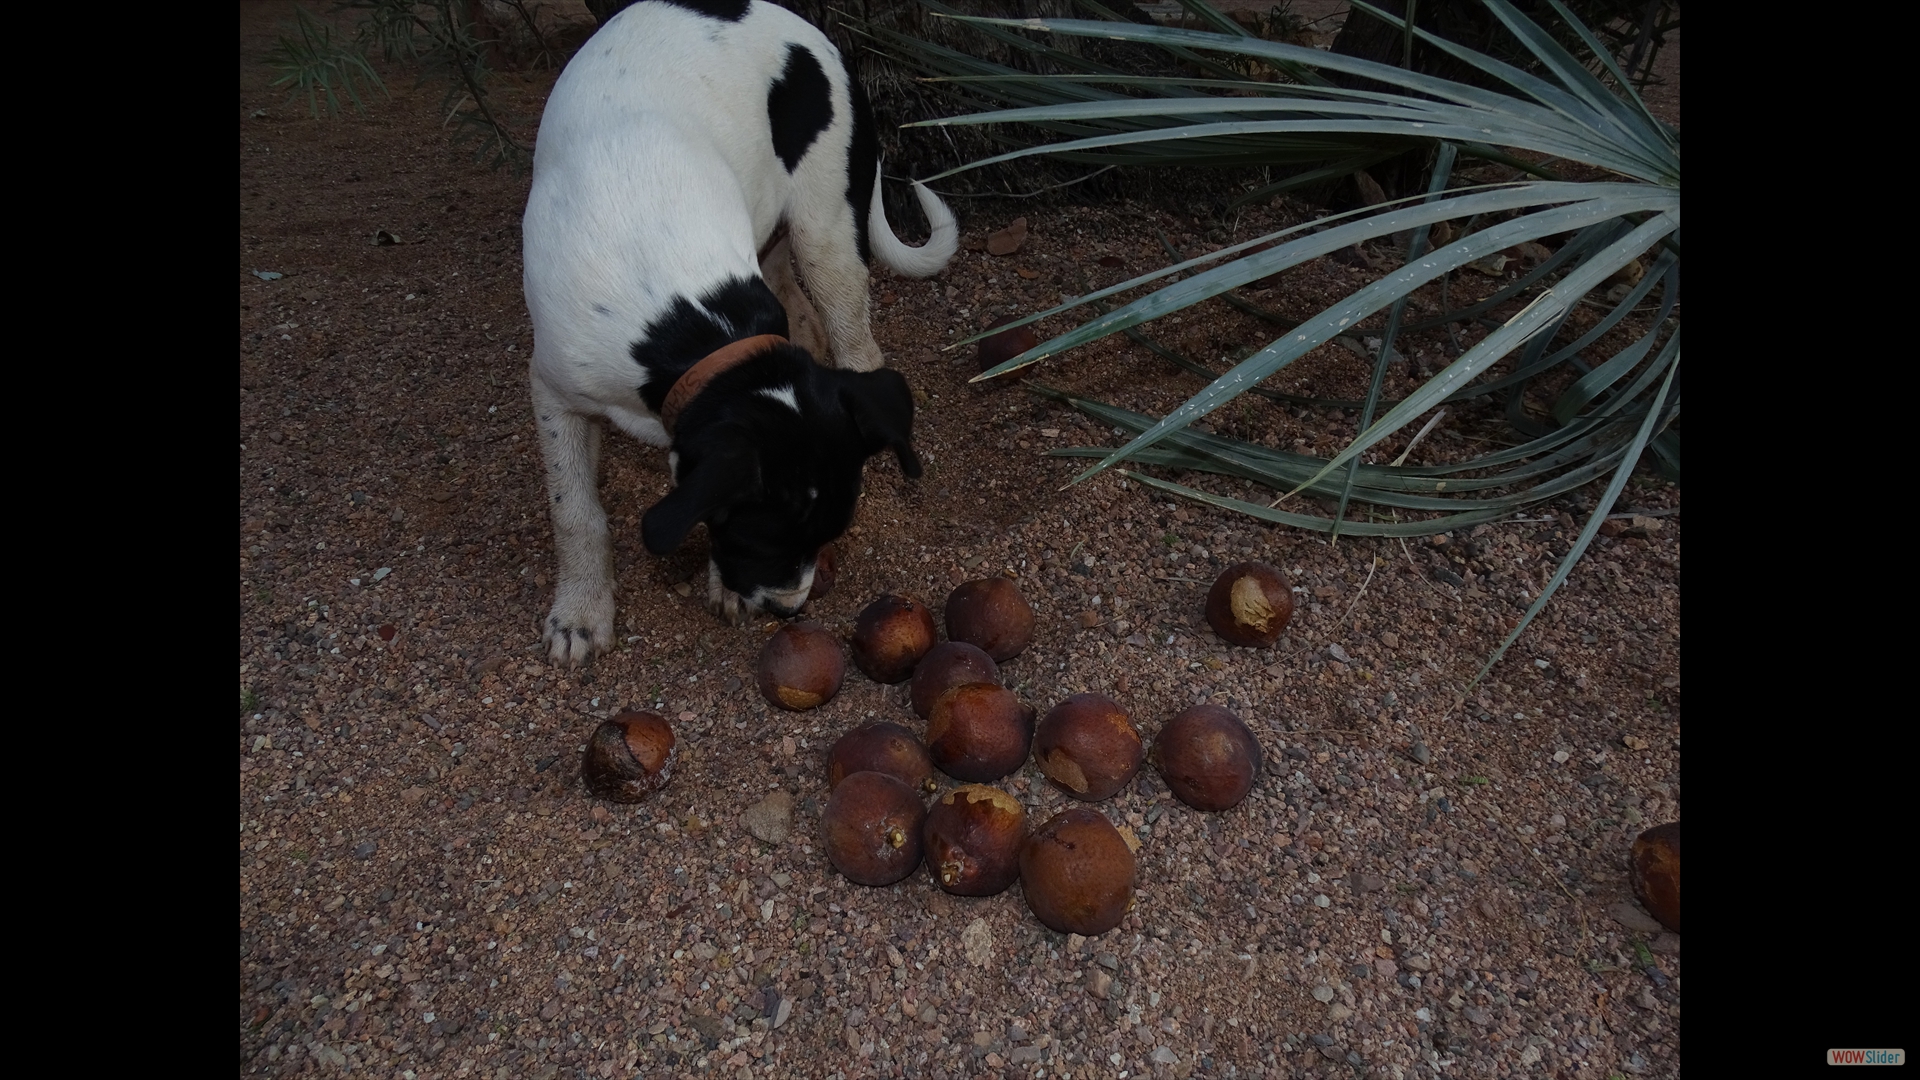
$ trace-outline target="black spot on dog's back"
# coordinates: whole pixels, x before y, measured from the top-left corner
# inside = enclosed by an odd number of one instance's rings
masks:
[[[688,10],[707,17],[725,21],[736,22],[743,20],[749,11],[751,0],[654,0]]]
[[[673,380],[703,357],[733,341],[762,334],[788,335],[789,331],[785,310],[771,289],[759,278],[731,278],[699,297],[697,303],[684,296],[676,297],[667,310],[648,323],[640,338],[630,345],[630,355],[650,374],[640,396],[657,413]]]
[[[869,99],[855,76],[850,57],[843,56],[853,110],[853,127],[849,152],[847,198],[852,210],[858,255],[864,263],[871,260],[868,231],[868,219],[879,152],[876,125]]]
[[[773,147],[790,174],[815,140],[834,120],[830,83],[817,58],[800,44],[789,44],[784,71],[769,89],[768,109]]]

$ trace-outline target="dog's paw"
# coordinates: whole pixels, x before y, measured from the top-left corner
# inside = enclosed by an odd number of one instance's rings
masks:
[[[716,593],[710,593],[707,605],[710,612],[731,625],[745,625],[758,613],[758,609],[740,595],[723,587]]]
[[[579,666],[588,662],[594,654],[610,649],[613,641],[614,602],[610,591],[603,590],[570,596],[564,589],[544,623],[542,639],[547,648],[550,663],[566,666]]]
[[[744,625],[758,613],[758,608],[750,600],[727,588],[722,582],[717,566],[710,562],[709,577],[708,609],[713,614],[731,625]]]

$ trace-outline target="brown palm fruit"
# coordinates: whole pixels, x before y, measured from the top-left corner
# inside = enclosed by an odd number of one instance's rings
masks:
[[[1103,814],[1089,808],[1075,807],[1057,814],[1028,836],[1020,852],[1020,877],[1028,905],[1040,922],[1059,932],[1095,936],[1118,925],[1131,906],[1136,857],[1122,836]]]
[[[978,369],[984,372],[1040,344],[1031,324],[1000,331],[978,341],[977,359]],[[1006,315],[994,321],[989,328],[998,328],[1014,321],[1018,316]]]
[[[1680,933],[1680,823],[1674,822],[1652,827],[1643,832],[1632,844],[1635,893],[1649,912],[1663,925],[1675,933]]]
[[[922,856],[922,834],[926,812],[917,792],[896,777],[876,772],[862,772],[849,775],[832,791],[822,815],[823,845],[832,865],[849,880],[862,885],[885,886],[905,878],[919,866]]]
[[[822,546],[816,556],[814,575],[808,597],[803,604],[824,598],[832,592],[837,580],[837,556],[831,544]]]
[[[756,670],[758,688],[771,704],[793,711],[811,709],[826,703],[839,691],[844,675],[844,664],[838,643],[834,636],[818,623],[809,621],[784,625],[770,637],[760,653]]]
[[[950,594],[944,611],[949,640],[968,642],[980,648],[997,662],[1003,662],[1019,654],[1030,643],[1035,623],[1034,613],[1011,579],[995,577],[964,582]]]
[[[1229,567],[1218,576],[1209,590],[1205,605],[1206,619],[1217,635],[1230,644],[1251,647],[1264,647],[1273,644],[1290,620],[1294,607],[1289,583],[1275,568],[1259,562],[1242,562]]]
[[[837,740],[828,754],[828,775],[830,791],[848,775],[865,771],[874,771],[893,775],[918,791],[929,794],[938,789],[932,778],[933,766],[927,749],[913,733],[900,725],[883,721],[865,725],[848,732]]]
[[[1019,877],[1019,852],[1026,836],[1026,812],[1019,802],[998,788],[970,784],[955,789],[934,803],[925,824],[925,857],[936,880],[947,893],[968,896],[987,896],[1001,893]]]
[[[1124,710],[1111,699],[1098,693],[1078,693],[1051,709],[1039,723],[1035,737],[1035,759],[1041,771],[1071,796],[1086,801],[1102,801],[1119,791],[1137,772],[1145,755],[1142,742]]]
[[[877,683],[901,683],[912,675],[916,666],[937,642],[937,629],[931,611],[910,597],[885,594],[858,613],[850,645],[855,665]]]
[[[916,666],[910,689],[910,698],[914,712],[923,719],[927,719],[936,700],[951,687],[973,682],[998,682],[998,667],[994,660],[978,647],[964,642],[950,641],[935,646]]]
[[[1204,703],[1182,711],[1165,725],[1153,742],[1150,759],[1177,798],[1191,807],[1205,811],[1221,811],[1236,805],[1247,795],[1263,763],[1260,747],[1244,723],[1228,709]]]
[[[997,684],[980,682],[950,688],[936,701],[930,713],[926,743],[935,766],[948,775],[965,782],[985,783],[1000,779],[1020,767],[1026,759],[1033,735],[1033,710]]]
[[[582,766],[582,776],[589,793],[616,802],[633,803],[643,801],[670,781],[675,757],[675,738],[668,720],[653,712],[628,710],[601,723],[590,736]]]

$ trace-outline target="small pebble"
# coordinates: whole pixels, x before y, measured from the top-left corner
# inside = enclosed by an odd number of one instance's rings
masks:
[[[1636,905],[1627,901],[1621,901],[1607,907],[1608,914],[1623,926],[1639,932],[1657,934],[1664,930],[1663,926]]]
[[[992,934],[983,918],[976,918],[962,933],[962,943],[968,962],[976,966],[984,966],[992,959],[995,947]]]
[[[765,842],[776,844],[784,842],[791,830],[793,811],[793,796],[784,790],[773,792],[746,810],[741,816],[742,823],[754,837]]]

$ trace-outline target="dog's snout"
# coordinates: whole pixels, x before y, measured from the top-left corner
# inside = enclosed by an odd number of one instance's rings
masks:
[[[782,617],[794,616],[805,606],[811,595],[815,566],[810,563],[801,568],[796,585],[788,588],[765,588],[757,591],[755,598],[758,606],[764,610]]]

